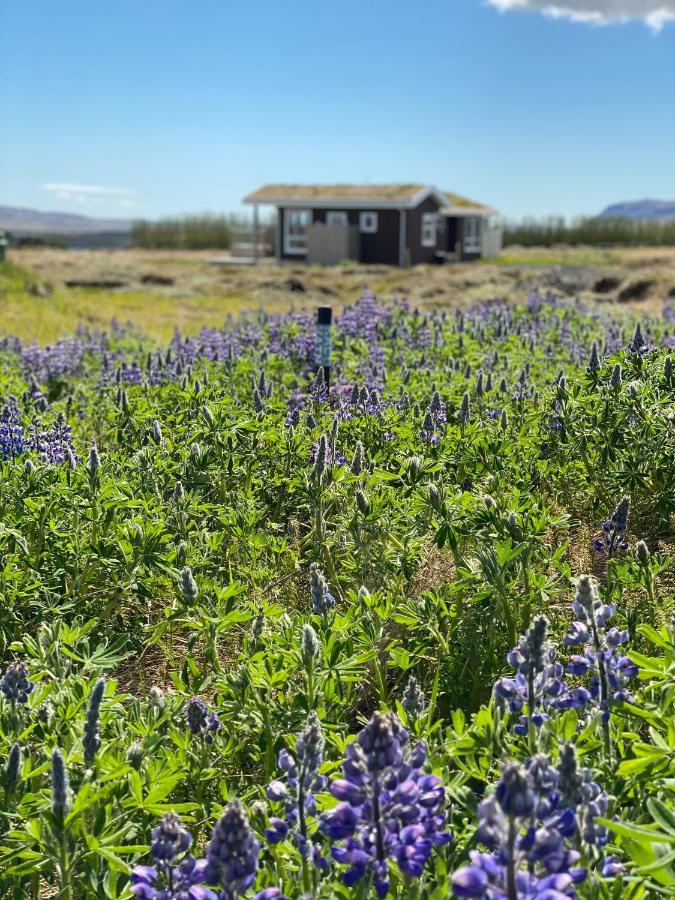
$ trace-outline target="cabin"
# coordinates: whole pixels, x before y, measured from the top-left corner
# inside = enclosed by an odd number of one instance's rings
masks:
[[[273,184],[264,186],[245,197],[243,203],[253,205],[254,231],[258,230],[258,206],[276,207],[276,221],[274,247],[277,260],[325,264],[352,260],[364,263],[404,266],[470,260],[497,255],[501,250],[501,231],[492,224],[495,209],[428,185],[417,184],[357,185],[350,184],[322,185]]]

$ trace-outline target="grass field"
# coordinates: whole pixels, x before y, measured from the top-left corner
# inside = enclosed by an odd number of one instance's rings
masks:
[[[256,267],[212,265],[210,252],[140,251],[69,251],[50,249],[11,250],[7,263],[0,267],[0,332],[45,343],[72,332],[78,325],[104,329],[113,318],[132,322],[157,340],[168,339],[176,327],[188,334],[222,323],[229,314],[264,307],[268,312],[328,303],[336,306],[355,300],[366,287],[374,290],[383,301],[405,296],[422,308],[461,304],[497,296],[516,300],[535,286],[600,302],[612,301],[633,284],[643,285],[639,306],[650,313],[658,310],[666,296],[675,290],[675,249],[653,248],[508,248],[501,257],[484,262],[442,267],[421,266],[405,270],[381,266],[344,265],[333,267],[277,265],[268,261]],[[114,281],[122,284],[120,288],[67,287],[68,281]],[[603,278],[616,286],[599,294],[593,289]]]

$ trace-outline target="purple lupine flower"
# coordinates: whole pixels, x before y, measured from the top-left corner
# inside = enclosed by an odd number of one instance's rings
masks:
[[[205,743],[209,744],[213,743],[215,733],[221,728],[221,723],[215,710],[210,711],[206,702],[199,697],[193,696],[187,701],[185,709],[186,718],[189,731],[194,736],[199,736],[203,737]]]
[[[138,865],[131,872],[131,893],[146,900],[217,900],[216,893],[204,886],[206,863],[205,859],[197,861],[189,852],[193,840],[190,834],[182,825],[180,818],[174,813],[167,813],[163,817],[159,825],[153,829],[150,852],[154,862],[152,866]]]
[[[206,850],[206,864],[204,872],[204,881],[208,884],[220,888],[219,900],[234,900],[243,895],[254,882],[257,874],[260,845],[251,829],[245,812],[239,801],[235,800],[227,805],[215,827]]]
[[[6,700],[12,703],[17,703],[24,704],[28,702],[28,697],[35,687],[34,682],[30,681],[28,677],[28,668],[25,662],[21,661],[16,661],[8,666],[4,674],[0,680],[0,689]]]
[[[627,530],[628,518],[630,507],[630,497],[624,496],[617,505],[609,520],[604,522],[602,528],[602,536],[594,539],[593,544],[594,549],[605,554],[609,559],[619,551],[624,551],[628,549],[628,542],[625,536]]]
[[[630,702],[632,698],[627,689],[628,683],[638,675],[638,668],[628,657],[620,655],[617,649],[629,640],[629,633],[616,627],[607,627],[616,612],[616,606],[602,602],[596,584],[590,576],[584,574],[578,581],[575,599],[572,605],[578,620],[573,622],[570,632],[564,637],[564,643],[568,646],[582,645],[582,653],[572,655],[567,667],[568,674],[579,677],[591,673],[590,689],[585,692],[586,703],[597,702],[604,722],[608,722],[611,702]]]
[[[329,789],[339,804],[321,817],[321,829],[335,843],[331,849],[332,858],[348,868],[343,875],[343,882],[350,887],[370,872],[378,896],[383,897],[389,892],[389,862],[394,861],[402,873],[419,878],[435,844],[448,843],[450,836],[444,829],[445,817],[441,810],[445,792],[439,777],[422,774],[426,759],[426,746],[421,742],[411,749],[407,732],[393,713],[375,713],[354,742],[348,745],[343,768],[344,778],[333,781]]]
[[[515,762],[506,762],[495,791],[481,802],[478,809],[479,822],[476,834],[477,840],[489,849],[489,853],[471,851],[470,864],[456,871],[452,880],[453,894],[458,897],[492,898],[536,897],[540,898],[575,897],[574,885],[585,878],[585,870],[573,868],[581,855],[567,846],[565,838],[574,836],[574,828],[569,828],[569,816],[560,815],[556,809],[558,794],[556,790],[557,773],[545,757],[533,757],[526,768]]]
[[[100,729],[100,710],[105,690],[105,678],[99,678],[96,683],[89,700],[84,728],[83,741],[84,759],[85,765],[88,769],[93,765],[96,755],[101,746]]]
[[[311,858],[318,869],[325,870],[327,865],[319,846],[310,834],[307,817],[316,815],[315,793],[324,791],[327,785],[326,777],[318,773],[323,760],[324,740],[319,719],[315,711],[310,711],[306,724],[296,741],[295,756],[284,749],[279,754],[279,765],[284,774],[284,781],[278,780],[271,782],[267,788],[267,796],[270,801],[284,803],[285,820],[274,817],[270,817],[270,826],[265,832],[266,839],[272,844],[280,842],[290,833],[303,858]]]
[[[310,587],[313,614],[325,616],[335,605],[335,599],[330,590],[324,575],[315,562],[310,565]]]
[[[503,677],[495,683],[494,689],[497,699],[506,703],[511,713],[519,713],[527,706],[527,715],[522,715],[514,729],[519,734],[529,734],[531,727],[538,729],[548,717],[547,709],[554,704],[559,705],[567,695],[567,684],[564,679],[564,668],[556,659],[556,650],[547,638],[548,621],[542,615],[534,619],[527,633],[521,637],[518,644],[506,657],[516,672],[515,678]]]

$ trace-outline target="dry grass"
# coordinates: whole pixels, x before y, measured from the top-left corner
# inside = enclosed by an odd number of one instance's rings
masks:
[[[0,334],[15,334],[24,339],[48,342],[73,331],[78,325],[105,328],[114,316],[123,322],[129,320],[154,337],[165,341],[177,326],[186,333],[194,333],[204,326],[219,326],[228,314],[261,307],[275,311],[328,304],[335,306],[355,300],[365,288],[372,288],[384,301],[404,296],[421,308],[461,305],[498,296],[520,301],[535,286],[601,303],[614,303],[622,290],[640,281],[647,285],[640,300],[621,305],[654,313],[660,309],[664,299],[675,290],[675,248],[512,248],[496,260],[445,266],[419,266],[408,270],[385,266],[345,265],[322,267],[265,262],[257,266],[211,265],[213,253],[206,251],[69,251],[49,249],[11,250],[8,266],[0,267]],[[66,281],[121,281],[119,289],[66,287]],[[615,288],[602,294],[593,289],[603,277],[617,283]],[[168,284],[147,283],[153,279],[170,279]]]

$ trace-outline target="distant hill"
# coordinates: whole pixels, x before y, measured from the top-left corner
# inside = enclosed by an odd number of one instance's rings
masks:
[[[599,218],[626,218],[638,221],[650,220],[657,221],[675,221],[675,201],[665,201],[649,199],[644,200],[632,201],[617,203],[609,206],[600,214]]]
[[[31,209],[7,206],[0,206],[0,229],[9,231],[18,235],[79,235],[109,233],[130,233],[132,221],[124,219],[114,219],[98,218],[68,213],[47,211],[45,212]]]

